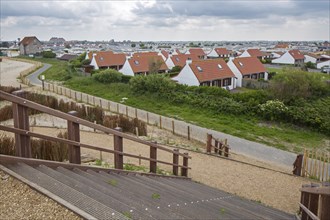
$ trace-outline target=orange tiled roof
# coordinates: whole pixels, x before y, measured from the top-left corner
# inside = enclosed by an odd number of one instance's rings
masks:
[[[276,45],[275,48],[282,49],[284,49],[289,48],[289,44],[285,43],[280,43]]]
[[[240,58],[235,58],[233,61],[233,62],[237,68],[238,68],[242,75],[248,75],[254,73],[266,72],[266,69],[259,59],[255,57],[242,57]]]
[[[138,53],[134,53],[133,56],[134,57],[150,56],[158,56],[158,53],[156,52],[136,52]]]
[[[96,54],[95,59],[99,67],[119,66],[124,65],[124,64],[126,60],[126,56],[124,53],[120,53],[116,54],[111,51],[102,51],[94,53]]]
[[[193,72],[199,81],[199,82],[203,82],[213,80],[235,77],[235,76],[226,63],[223,59],[214,59],[210,60],[196,60],[189,64]]]
[[[215,48],[216,53],[219,55],[229,55],[230,53],[230,51],[225,48]]]
[[[188,58],[192,60],[192,61],[199,60],[198,56],[193,54],[180,54],[176,55],[173,55],[170,57],[175,66],[177,66],[184,67],[186,63],[186,61]]]
[[[167,59],[169,57],[169,53],[167,51],[163,50],[161,52],[163,56]]]
[[[290,50],[289,52],[292,57],[296,60],[304,59],[305,58],[303,54],[298,50]]]
[[[161,63],[161,66],[159,70],[163,71],[168,70],[168,68],[161,56],[157,55],[153,56],[149,55],[136,56],[132,55],[134,56],[130,59],[129,58],[129,63],[134,73],[147,72],[149,72],[149,68],[150,64],[154,62],[157,63]]]
[[[248,49],[247,51],[250,55],[252,57],[261,57],[265,55],[258,49]]]
[[[189,48],[189,53],[192,54],[199,56],[205,56],[206,55],[203,49],[199,48],[191,48],[190,50]]]

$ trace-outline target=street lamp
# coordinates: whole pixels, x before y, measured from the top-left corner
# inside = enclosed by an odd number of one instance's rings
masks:
[[[40,76],[42,83],[42,88],[44,91],[44,86],[45,76],[43,75]]]

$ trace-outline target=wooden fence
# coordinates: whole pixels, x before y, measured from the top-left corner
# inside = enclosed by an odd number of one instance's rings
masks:
[[[81,159],[80,149],[81,147],[98,151],[110,153],[114,155],[114,161],[115,169],[123,170],[123,160],[124,156],[141,160],[145,160],[150,162],[150,173],[156,173],[157,168],[157,164],[163,164],[172,166],[174,176],[175,175],[179,175],[179,168],[181,168],[181,176],[188,177],[188,169],[192,169],[188,165],[188,159],[192,158],[186,153],[180,153],[178,149],[172,150],[157,144],[157,143],[145,141],[130,135],[123,133],[120,128],[112,129],[84,120],[75,116],[77,113],[72,111],[67,114],[44,106],[22,98],[24,95],[24,91],[15,91],[14,95],[1,91],[0,92],[0,98],[9,101],[13,103],[14,128],[8,126],[0,125],[0,130],[15,133],[15,141],[16,155],[20,157],[31,157],[31,137],[67,144],[69,147],[69,163],[79,164],[81,163]],[[33,109],[62,119],[67,120],[68,139],[58,138],[30,131],[29,126],[29,119],[28,110]],[[103,132],[107,134],[112,134],[114,138],[114,150],[81,143],[80,140],[80,125],[86,126]],[[150,151],[150,155],[149,157],[132,154],[124,152],[123,140],[124,138],[149,147]],[[173,162],[162,161],[157,159],[157,151],[163,151],[172,154]],[[182,160],[182,166],[178,163]],[[178,160],[180,156],[182,159]]]
[[[312,149],[314,150],[309,150],[305,149],[304,152],[302,161],[301,176],[306,177],[307,177],[321,181],[330,181],[329,171],[330,161],[330,153],[320,150]]]
[[[207,136],[206,149],[207,153],[212,153],[212,149],[213,149],[215,154],[218,154],[222,156],[229,157],[229,150],[230,148],[228,144],[227,143],[227,139],[221,140],[217,139],[212,136],[212,134],[207,134]]]
[[[329,220],[330,218],[330,184],[328,183],[323,183],[323,185],[315,184],[305,185],[304,184],[300,190],[301,192],[301,201],[299,204],[299,209],[300,207],[298,218],[302,220]]]

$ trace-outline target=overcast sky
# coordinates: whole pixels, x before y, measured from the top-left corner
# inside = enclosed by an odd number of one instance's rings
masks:
[[[41,40],[48,40],[52,37],[63,37],[67,40],[128,40],[145,41],[150,40],[159,41],[163,40],[170,41],[183,40],[181,41],[236,40],[330,40],[330,4],[328,0],[211,0],[197,1],[193,0],[187,1],[176,0],[168,1],[164,0],[140,1],[112,1],[108,0],[98,1],[50,1],[40,0],[36,1],[26,0],[0,0],[1,4],[1,40],[14,40],[20,37],[35,35]]]

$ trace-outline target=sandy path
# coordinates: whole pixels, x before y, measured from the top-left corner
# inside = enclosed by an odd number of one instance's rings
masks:
[[[194,152],[189,152],[193,159],[190,162],[191,170],[189,170],[189,176],[194,180],[231,193],[253,200],[257,201],[269,206],[291,213],[295,213],[298,209],[298,203],[300,200],[300,194],[299,189],[302,185],[310,182],[303,178],[297,177],[279,172],[260,168],[253,166]],[[81,141],[87,144],[113,149],[113,139],[112,135],[82,131],[81,134]],[[140,154],[149,158],[149,147],[145,145],[140,144],[124,139],[124,152],[135,154]],[[34,127],[30,130],[48,135],[54,136],[64,129],[54,128],[46,128]],[[100,158],[100,152],[82,148],[82,154],[96,158]],[[172,161],[172,155],[166,152],[158,151],[158,160]],[[102,160],[113,166],[113,154],[102,153]],[[139,165],[138,159],[124,157],[124,162]],[[164,170],[171,171],[171,167],[166,165],[159,164],[159,167]],[[142,161],[142,165],[148,167],[148,161]],[[184,152],[184,150],[179,151]]]
[[[7,86],[11,86],[18,87],[21,85],[20,84],[17,79],[18,76],[19,78],[20,73],[34,66],[34,64],[24,62],[16,61],[4,58],[3,58],[1,63],[0,61],[0,85]]]

